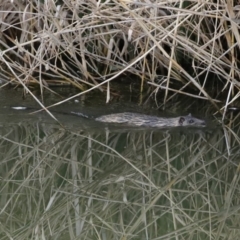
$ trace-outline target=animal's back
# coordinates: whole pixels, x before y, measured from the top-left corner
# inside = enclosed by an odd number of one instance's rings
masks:
[[[125,112],[123,113],[119,113],[100,116],[100,117],[96,118],[97,121],[109,123],[120,123],[134,126],[138,126],[161,127],[168,127],[187,126],[205,126],[205,121],[194,117],[190,114],[186,116],[177,117],[173,118],[165,118],[147,115],[136,113]]]

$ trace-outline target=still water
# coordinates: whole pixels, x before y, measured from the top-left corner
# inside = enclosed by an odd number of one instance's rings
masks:
[[[1,177],[0,212],[1,224],[0,239],[144,239],[240,239],[239,217],[240,209],[239,160],[239,130],[219,127],[162,129],[136,128],[109,125],[66,114],[71,110],[77,110],[92,116],[98,116],[104,113],[125,111],[149,112],[153,113],[157,111],[143,109],[133,102],[125,104],[115,103],[111,105],[104,104],[104,100],[75,102],[60,106],[55,114],[61,125],[54,121],[45,113],[29,114],[33,110],[19,111],[13,110],[10,106],[22,105],[35,107],[31,101],[21,99],[21,95],[14,93],[9,100],[9,91],[6,96],[1,95],[2,107],[0,113],[0,165]]]

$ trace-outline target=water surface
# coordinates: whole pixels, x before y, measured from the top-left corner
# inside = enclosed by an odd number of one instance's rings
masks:
[[[0,239],[30,239],[34,238],[57,239],[221,239],[228,236],[228,239],[238,239],[239,233],[238,219],[240,206],[239,201],[240,188],[239,183],[239,148],[238,129],[224,129],[220,127],[163,129],[135,128],[103,124],[95,121],[65,114],[71,110],[78,110],[92,116],[98,116],[105,113],[135,110],[139,112],[155,113],[160,116],[164,114],[153,109],[147,111],[132,101],[124,104],[117,102],[108,105],[104,104],[104,99],[88,100],[66,104],[57,108],[58,113],[54,113],[62,125],[54,121],[45,113],[29,114],[33,110],[15,111],[9,107],[20,103],[20,95],[15,94],[10,100],[6,97],[4,102],[2,93],[0,140],[1,177],[0,194],[1,226]],[[35,107],[33,103],[26,100],[23,104]],[[166,112],[170,115],[175,113]]]

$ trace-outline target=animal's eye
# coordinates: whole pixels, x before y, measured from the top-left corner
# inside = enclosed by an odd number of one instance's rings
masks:
[[[192,120],[189,120],[189,122],[190,124],[194,123],[194,120],[190,119]]]

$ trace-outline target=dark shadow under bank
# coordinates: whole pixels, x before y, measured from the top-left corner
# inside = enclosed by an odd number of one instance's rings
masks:
[[[109,103],[106,105],[106,92],[100,92],[98,89],[70,100],[53,108],[53,110],[59,111],[63,111],[67,110],[67,112],[74,111],[78,112],[83,111],[83,113],[90,113],[96,116],[119,112],[137,112],[152,115],[157,115],[159,114],[163,116],[173,115],[175,116],[186,115],[190,113],[200,118],[206,118],[206,111],[209,111],[208,116],[211,116],[211,112],[216,111],[207,101],[192,98],[181,95],[177,95],[172,99],[166,103],[167,104],[162,106],[165,94],[161,90],[156,96],[153,92],[149,91],[140,92],[140,85],[138,84],[136,88],[132,88],[131,84],[120,84],[115,82],[111,84],[111,91]],[[22,93],[22,89],[15,90],[11,89],[1,89],[0,101],[3,101],[6,106],[22,106],[39,108],[38,104],[35,102],[29,94],[23,99]],[[79,91],[73,88],[53,88],[56,94],[45,92],[43,97],[44,101],[44,106],[46,107],[59,102],[69,97],[77,95]],[[36,95],[41,102],[41,96]]]

